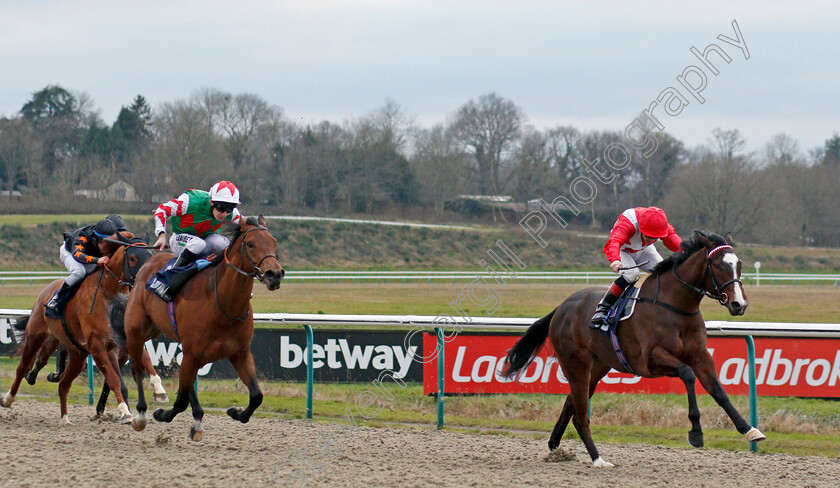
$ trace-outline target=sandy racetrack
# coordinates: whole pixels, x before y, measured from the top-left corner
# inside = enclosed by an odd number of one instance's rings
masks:
[[[548,462],[546,442],[495,435],[473,435],[431,430],[371,428],[361,427],[345,430],[313,421],[255,418],[245,426],[222,415],[206,415],[204,440],[197,443],[186,439],[191,420],[188,410],[169,425],[152,422],[141,434],[112,421],[90,421],[92,407],[70,405],[71,426],[58,426],[58,405],[20,398],[11,409],[0,409],[0,433],[5,447],[0,453],[2,486],[36,487],[61,485],[106,487],[127,486],[189,487],[278,486],[379,486],[642,486],[646,487],[695,486],[724,487],[758,486],[835,487],[840,479],[840,460],[715,451],[679,449],[634,445],[599,445],[603,457],[618,466],[610,469],[591,468],[581,442],[574,440],[563,441],[559,450],[566,454]]]

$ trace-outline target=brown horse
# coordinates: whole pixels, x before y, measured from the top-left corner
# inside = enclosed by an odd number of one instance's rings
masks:
[[[157,409],[153,414],[158,422],[170,422],[190,404],[195,419],[189,436],[194,440],[200,440],[203,434],[203,412],[193,386],[199,368],[214,361],[228,359],[249,391],[249,403],[246,409],[231,407],[226,413],[245,424],[262,401],[263,396],[257,381],[256,370],[250,346],[253,335],[253,316],[250,299],[255,277],[271,291],[278,289],[285,272],[280,264],[276,249],[276,240],[265,226],[265,218],[258,218],[241,219],[239,225],[229,224],[231,244],[225,250],[223,263],[205,268],[183,286],[172,302],[174,310],[171,319],[167,303],[142,286],[135,287],[127,298],[125,314],[112,313],[112,327],[117,337],[125,340],[138,390],[138,402],[132,424],[137,431],[145,429],[147,407],[142,386],[143,376],[139,361],[145,341],[163,334],[182,343],[183,358],[179,370],[179,389],[172,410]],[[137,280],[144,284],[174,256],[168,253],[155,255],[140,271]],[[124,324],[118,320],[124,316]]]
[[[135,277],[140,268],[151,255],[147,250],[148,240],[148,235],[142,239],[127,231],[123,231],[118,234],[118,241],[105,240],[110,245],[108,254],[112,260],[108,266],[118,269],[122,268],[122,274],[114,275],[121,283],[120,292],[128,292],[133,286]],[[61,344],[55,336],[49,335],[39,349],[32,368],[25,377],[26,381],[31,385],[35,384],[38,374]],[[145,350],[142,359],[144,368],[149,376],[154,392],[153,396],[156,403],[167,403],[169,400],[160,378],[155,371],[148,354]],[[55,383],[60,382],[60,376],[66,367],[67,349],[61,346],[57,360],[58,367],[56,372],[52,372],[47,375],[47,381]],[[105,382],[96,409],[97,417],[101,416],[104,411],[110,391],[109,385]],[[25,332],[27,317],[22,317],[14,327],[21,332]],[[120,350],[118,359],[121,368],[129,358],[125,350]],[[130,246],[125,249],[123,257],[117,256],[115,262],[113,253],[122,246]],[[121,380],[121,390],[123,397],[127,397],[127,389]],[[110,297],[115,296],[109,289],[104,291]]]
[[[68,353],[69,361],[59,380],[62,424],[68,424],[66,400],[70,386],[81,370],[88,354],[92,355],[107,381],[102,393],[107,398],[106,389],[114,390],[117,397],[119,410],[124,420],[130,418],[130,412],[124,398],[118,373],[119,364],[116,348],[108,324],[108,302],[126,286],[142,265],[151,255],[150,251],[140,246],[142,240],[135,238],[132,246],[130,240],[123,238],[124,243],[113,243],[105,254],[110,256],[110,262],[85,278],[75,295],[68,301],[63,320],[49,318],[44,315],[44,305],[61,285],[63,280],[55,280],[40,293],[29,316],[20,318],[15,327],[26,331],[21,346],[21,359],[16,372],[16,377],[9,391],[0,398],[0,406],[9,407],[13,403],[21,382],[29,370],[37,355],[42,356],[38,363],[42,366],[60,343]]]
[[[590,318],[604,292],[603,288],[591,288],[575,293],[544,318],[537,320],[507,354],[507,366],[503,374],[510,379],[526,369],[536,352],[549,338],[571,389],[549,440],[549,449],[555,449],[571,419],[595,466],[613,466],[601,458],[591,436],[588,414],[589,401],[601,379],[612,369],[622,372],[632,372],[645,378],[678,377],[685,383],[689,404],[689,418],[692,425],[688,442],[695,447],[703,447],[703,437],[694,388],[695,379],[699,378],[701,385],[727,413],[739,433],[745,434],[748,441],[759,441],[765,438],[759,430],[749,425],[733,406],[718,379],[713,359],[706,347],[706,327],[698,308],[702,298],[708,296],[720,302],[734,316],[744,314],[748,304],[741,282],[741,262],[733,251],[731,237],[695,231],[695,238],[682,244],[680,252],[669,257],[652,270],[649,278],[642,284],[633,316],[622,322],[617,331],[620,346],[632,371],[622,365],[608,337],[597,329],[589,328]]]

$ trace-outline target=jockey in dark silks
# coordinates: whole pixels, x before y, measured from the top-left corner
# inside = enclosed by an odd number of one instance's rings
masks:
[[[95,224],[69,231],[64,234],[65,240],[59,250],[60,259],[70,273],[62,285],[45,305],[45,316],[53,318],[60,318],[69,299],[75,289],[87,275],[94,271],[97,265],[106,265],[110,259],[104,255],[104,238],[116,238],[117,228],[111,220],[103,219]]]

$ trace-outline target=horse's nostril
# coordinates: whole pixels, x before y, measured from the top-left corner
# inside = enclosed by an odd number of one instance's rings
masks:
[[[733,309],[738,310],[740,310],[741,306],[741,304],[740,303],[736,301],[732,301],[731,304]]]

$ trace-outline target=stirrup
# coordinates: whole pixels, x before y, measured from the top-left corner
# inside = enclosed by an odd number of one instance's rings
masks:
[[[52,303],[52,300],[44,305],[45,309],[44,314],[48,317],[52,318],[57,319],[61,317],[61,313],[58,309],[58,303]]]
[[[600,305],[590,321],[589,327],[592,329],[596,329],[600,328],[604,330],[604,326],[608,326],[606,322],[609,312],[609,308],[606,310],[601,310]]]
[[[162,282],[158,280],[149,288],[156,296],[167,302],[172,302],[172,297],[168,294],[169,288]]]

